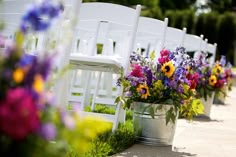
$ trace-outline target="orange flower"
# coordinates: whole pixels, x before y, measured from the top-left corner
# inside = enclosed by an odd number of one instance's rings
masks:
[[[33,88],[37,93],[42,93],[44,89],[44,82],[41,75],[36,75],[34,79]]]
[[[213,86],[216,84],[217,80],[216,76],[215,75],[211,75],[209,79],[209,83],[212,87]]]
[[[149,90],[147,85],[145,84],[141,85],[143,84],[140,84],[137,89],[137,92],[141,93],[141,98],[146,99],[147,99],[148,96],[150,96]]]
[[[23,81],[24,77],[24,73],[22,69],[21,68],[17,68],[13,73],[13,80],[17,83],[21,83]]]

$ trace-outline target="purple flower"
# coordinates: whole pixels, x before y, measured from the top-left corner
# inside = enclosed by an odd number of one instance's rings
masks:
[[[65,112],[61,114],[62,121],[64,124],[66,128],[70,129],[74,129],[75,127],[75,122],[72,116],[70,116],[67,112],[66,114]]]
[[[47,124],[42,124],[41,129],[40,127],[39,133],[43,138],[47,140],[51,140],[55,139],[56,135],[56,129],[54,125],[55,124],[49,123],[45,123]]]
[[[228,61],[227,66],[228,68],[232,68],[232,64],[229,62]]]
[[[58,16],[61,11],[63,8],[62,4],[56,4],[49,0],[44,0],[43,2],[38,5],[33,6],[23,15],[22,20],[20,27],[22,32],[25,33],[26,33],[30,30],[37,31],[41,31],[45,30],[50,26],[51,22],[51,20]]]
[[[177,87],[177,82],[175,80],[171,80],[171,82],[170,80],[168,84],[170,88],[172,88],[176,89]]]
[[[125,93],[126,98],[127,97],[131,97],[132,96],[132,92],[128,91]]]
[[[180,85],[177,89],[177,90],[180,94],[184,93],[184,88],[181,86]]]
[[[151,86],[152,82],[153,76],[151,69],[149,67],[145,66],[143,69],[146,77],[148,79],[146,81],[148,86]]]
[[[222,54],[220,61],[221,66],[223,66],[223,68],[226,64],[226,57],[223,55]]]
[[[23,67],[24,66],[31,65],[34,61],[35,59],[36,61],[37,57],[33,55],[28,54],[24,54],[21,59],[19,65],[19,66]]]

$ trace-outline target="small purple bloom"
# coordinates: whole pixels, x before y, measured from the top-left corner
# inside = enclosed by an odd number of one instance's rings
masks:
[[[70,129],[74,129],[75,127],[75,122],[73,118],[74,117],[72,117],[68,114],[66,113],[64,113],[60,116],[62,116],[61,119],[62,117],[62,122],[63,122],[66,128]]]
[[[172,88],[176,89],[177,87],[177,82],[173,80],[169,81],[169,84],[168,84],[170,88]]]
[[[147,79],[146,81],[148,86],[151,86],[152,82],[153,76],[151,69],[149,67],[145,66],[144,69],[143,69]]]
[[[177,90],[180,94],[184,93],[184,88],[181,86],[179,86]]]
[[[126,98],[127,97],[131,97],[132,96],[132,92],[128,91],[125,93]]]
[[[55,126],[51,123],[48,123],[44,124],[41,126],[39,134],[45,139],[47,140],[51,140],[55,139],[56,135],[56,130]]]
[[[220,61],[221,66],[223,66],[223,68],[226,64],[226,57],[223,55],[222,54]]]

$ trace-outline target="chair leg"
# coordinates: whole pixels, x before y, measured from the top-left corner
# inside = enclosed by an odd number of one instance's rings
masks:
[[[99,72],[97,80],[94,91],[93,96],[91,108],[92,111],[96,110],[95,109],[95,104],[97,95],[99,90],[99,86],[101,78],[102,72]]]

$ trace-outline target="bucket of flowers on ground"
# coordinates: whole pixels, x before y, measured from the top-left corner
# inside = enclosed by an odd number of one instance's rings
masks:
[[[46,87],[46,82],[50,77],[52,64],[54,55],[47,55],[39,57],[26,54],[23,47],[24,41],[29,32],[35,31],[39,32],[44,31],[49,27],[52,20],[59,15],[62,7],[61,4],[55,3],[51,1],[44,1],[32,7],[25,13],[20,28],[12,42],[7,41],[0,35],[1,54],[0,59],[0,126],[0,154],[5,157],[16,156],[29,157],[33,156],[38,157],[46,156],[55,157],[66,156],[66,155],[72,147],[81,155],[89,148],[89,145],[97,135],[111,128],[110,125],[99,120],[87,117],[88,118],[82,118],[75,112],[70,114],[66,111],[61,109],[54,105],[52,93],[47,91]],[[39,16],[47,17],[47,21],[43,21]]]
[[[226,57],[222,55],[220,61],[217,61],[213,67],[212,72],[217,78],[217,80],[215,86],[220,89],[221,92],[216,93],[215,97],[214,98],[214,104],[224,104],[225,102],[225,98],[227,95],[228,91],[230,91],[232,86],[232,79],[235,77],[233,73],[232,72],[232,64],[228,62],[226,65]]]
[[[161,50],[161,56],[158,60],[154,60],[155,56],[153,51],[150,55],[150,58],[143,57],[141,54],[137,53],[132,54],[130,59],[131,65],[130,71],[126,74],[122,73],[118,83],[123,86],[124,95],[117,98],[117,102],[121,101],[124,105],[125,108],[132,108],[134,112],[133,121],[134,119],[134,129],[137,141],[147,145],[164,146],[172,145],[177,121],[179,113],[183,116],[190,119],[195,115],[202,113],[203,109],[200,100],[194,99],[195,91],[190,87],[190,83],[186,76],[188,73],[188,68],[192,63],[192,61],[186,53],[184,48],[177,48],[175,52],[171,52],[165,49]]]

